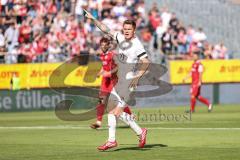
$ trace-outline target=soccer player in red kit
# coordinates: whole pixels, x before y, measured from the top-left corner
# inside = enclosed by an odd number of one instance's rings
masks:
[[[191,105],[190,112],[195,112],[195,108],[196,100],[198,100],[203,103],[208,107],[208,111],[211,112],[212,108],[212,104],[205,98],[200,95],[202,82],[202,77],[203,69],[204,69],[202,64],[200,60],[198,59],[198,55],[196,54],[193,55],[194,59],[194,63],[192,65],[191,72],[190,70],[189,75],[184,78],[183,81],[184,83],[188,78],[192,77],[192,82],[190,91],[191,97]]]
[[[114,56],[114,52],[110,51],[109,50],[111,46],[111,41],[108,39],[110,38],[103,37],[100,41],[100,46],[102,53],[100,54],[100,58],[102,62],[102,68],[98,74],[98,76],[102,76],[102,81],[100,89],[99,98],[99,103],[96,107],[97,113],[97,121],[90,126],[91,128],[96,129],[100,127],[101,127],[102,119],[104,114],[106,101],[111,92],[113,88],[116,84],[118,80],[117,73],[117,66],[113,58]],[[132,114],[129,107],[125,107],[124,110],[124,112],[128,113],[130,115]]]

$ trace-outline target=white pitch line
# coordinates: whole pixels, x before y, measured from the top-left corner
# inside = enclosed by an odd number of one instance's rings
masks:
[[[240,128],[164,128],[158,127],[160,128],[155,127],[157,128],[147,128],[150,130],[239,130],[240,132]]]
[[[18,126],[16,127],[0,127],[0,131],[2,129],[16,129],[23,130],[27,129],[26,130],[30,129],[31,130],[36,130],[34,129],[39,130],[37,129],[41,130],[56,129],[75,129],[86,130],[91,128],[86,126],[85,127],[77,126]]]
[[[58,129],[70,129],[87,130],[91,130],[90,127],[86,126],[10,126],[6,126],[4,127],[0,127],[0,130],[6,130],[10,129],[21,130],[41,130]],[[240,132],[240,128],[174,128],[158,127],[151,127],[146,129],[153,130],[239,130]],[[100,129],[107,129],[107,127],[103,127]]]

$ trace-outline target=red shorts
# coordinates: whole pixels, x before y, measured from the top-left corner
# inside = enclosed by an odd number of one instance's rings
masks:
[[[190,90],[191,96],[192,96],[196,97],[200,95],[201,87],[202,86],[196,85],[192,85]]]
[[[101,84],[99,96],[101,97],[102,96],[108,96],[111,92],[113,88],[116,84],[118,80],[118,78],[116,77],[104,77],[102,78],[102,82]]]

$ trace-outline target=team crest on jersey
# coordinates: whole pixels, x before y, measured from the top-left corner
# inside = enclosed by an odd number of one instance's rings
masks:
[[[129,49],[132,45],[132,43],[127,41],[124,41],[120,43],[119,46],[122,50],[124,50]]]

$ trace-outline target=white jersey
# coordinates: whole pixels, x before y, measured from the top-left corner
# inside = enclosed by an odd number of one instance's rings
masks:
[[[136,37],[130,40],[131,41],[126,41],[124,35],[122,33],[118,32],[117,31],[114,35],[114,38],[117,42],[119,46],[119,52],[117,53],[125,55],[127,58],[126,62],[129,63],[137,63],[139,59],[146,58],[147,56],[147,54],[142,44],[138,38]]]
[[[117,106],[123,108],[126,106],[126,102],[128,102],[130,97],[130,91],[128,87],[131,81],[131,79],[135,78],[137,74],[135,68],[136,63],[140,60],[147,57],[147,54],[142,44],[139,39],[135,37],[129,41],[126,41],[124,36],[122,33],[116,32],[113,38],[117,41],[119,48],[118,54],[122,54],[127,58],[125,62],[128,63],[132,63],[128,65],[124,65],[124,63],[118,65],[119,70],[118,71],[118,78],[119,76],[118,82],[116,86],[115,85],[112,91],[111,90],[112,95],[116,95],[114,97],[117,99],[113,100],[118,102]]]

